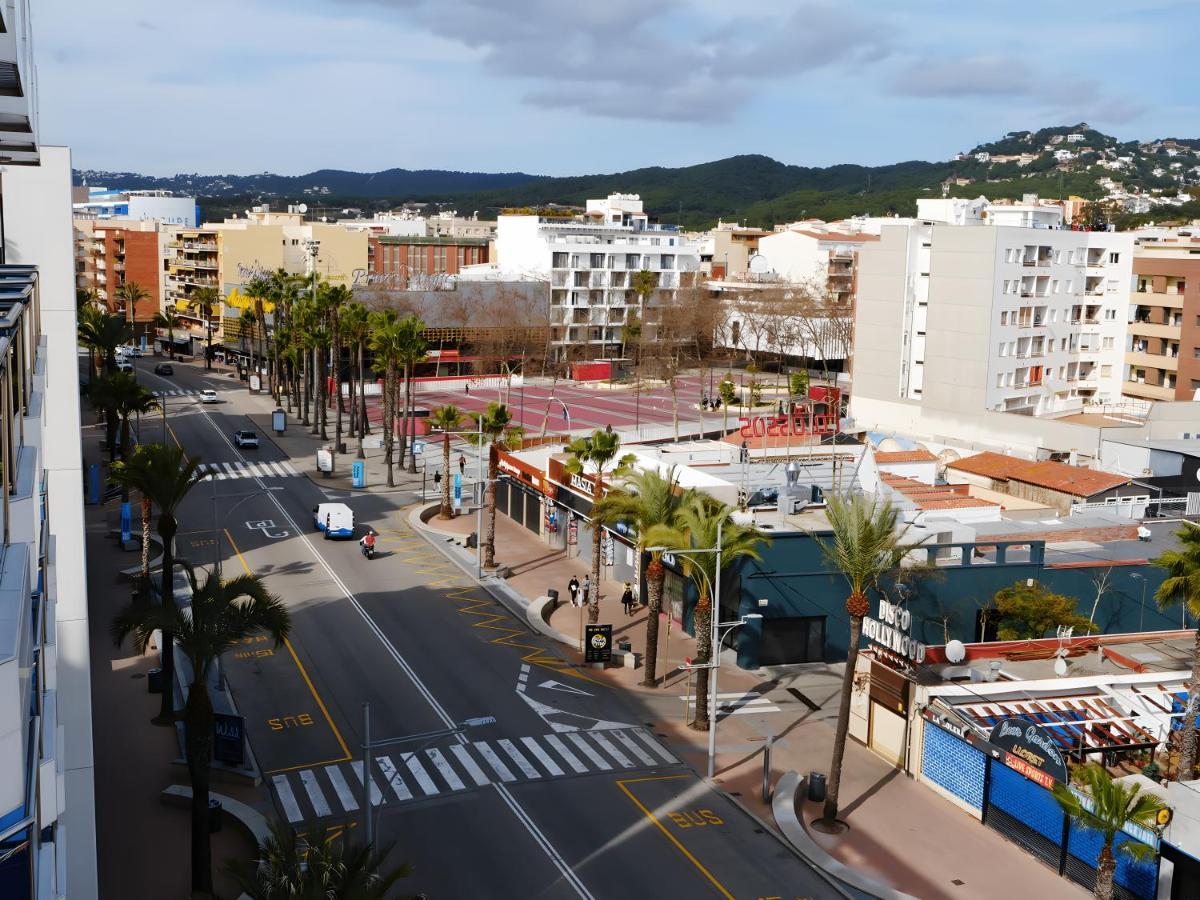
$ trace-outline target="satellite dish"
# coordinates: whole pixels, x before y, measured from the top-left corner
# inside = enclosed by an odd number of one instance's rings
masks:
[[[749,258],[748,264],[748,268],[751,274],[761,275],[769,273],[771,270],[770,264],[766,257],[761,254],[755,254]]]
[[[896,439],[889,437],[883,439],[879,444],[877,448],[878,452],[899,452],[903,450],[902,446]]]
[[[307,204],[302,203],[297,206],[297,211],[302,214],[307,213],[308,209]]]
[[[944,479],[946,470],[948,463],[960,460],[960,454],[956,451],[947,447],[937,454],[937,476]]]
[[[1055,674],[1060,677],[1065,676],[1068,670],[1068,665],[1065,659],[1061,656],[1056,659],[1054,666]]]
[[[966,656],[966,648],[962,641],[956,639],[948,642],[945,646],[945,653],[948,661],[955,664],[962,662]]]

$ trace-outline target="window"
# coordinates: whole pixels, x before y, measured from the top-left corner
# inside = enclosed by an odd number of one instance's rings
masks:
[[[1200,379],[1191,379],[1191,389],[1195,391],[1200,389]]]
[[[997,381],[996,388],[1004,388],[1005,378],[1004,372],[997,375]]]
[[[1115,321],[1117,316],[1117,311],[1114,309],[1109,309],[1105,311],[1105,319],[1109,321]]]
[[[1104,337],[1102,341],[1102,349],[1109,350],[1114,349],[1114,345],[1115,339],[1112,337]]]
[[[1193,348],[1193,358],[1200,359],[1200,346]]]
[[[999,346],[999,356],[1003,358],[1007,355],[1007,345],[1005,342],[1001,342]]]
[[[1112,365],[1101,365],[1101,377],[1107,378],[1112,376]]]
[[[1120,254],[1117,252],[1110,252],[1108,259],[1109,263],[1115,264],[1119,262],[1119,258]]]
[[[1002,326],[1007,325],[1008,315],[1008,311],[1002,311],[1000,317],[1000,325]]]
[[[1056,279],[1052,281],[1052,293],[1056,294],[1060,293],[1060,281]]]

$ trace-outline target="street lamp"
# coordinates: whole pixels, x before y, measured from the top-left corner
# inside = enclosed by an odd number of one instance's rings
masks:
[[[1144,609],[1146,590],[1146,579],[1141,573],[1131,573],[1130,577],[1142,583],[1141,602],[1139,617],[1139,632],[1143,630],[1144,618]]]
[[[213,529],[215,541],[215,550],[214,565],[216,574],[219,580],[222,575],[221,530],[218,525],[217,499],[241,498],[228,510],[227,515],[231,514],[240,506],[251,499],[269,493],[265,489],[246,494],[217,494],[215,473],[208,475],[212,481],[213,487],[211,498],[213,514]]]
[[[368,847],[373,846],[375,825],[386,801],[386,794],[381,788],[379,808],[373,820],[371,812],[372,803],[371,794],[371,751],[385,747],[420,741],[419,747],[401,756],[401,764],[411,758],[434,741],[444,737],[457,736],[470,729],[493,725],[498,720],[493,716],[482,716],[468,718],[445,729],[374,741],[370,740],[370,702],[363,702],[363,721],[364,729],[362,770],[365,799],[364,807],[365,841]]]
[[[561,399],[554,396],[548,398],[546,410],[546,414],[548,415],[550,404],[555,402],[559,403],[562,408],[564,417],[567,424],[567,428],[568,434],[571,430],[571,425],[569,409]]]

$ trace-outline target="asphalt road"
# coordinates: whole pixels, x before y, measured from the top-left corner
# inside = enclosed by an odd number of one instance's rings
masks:
[[[407,523],[407,507],[417,499],[405,493],[352,495],[326,490],[280,465],[286,458],[265,434],[258,450],[237,451],[231,438],[258,404],[229,377],[207,377],[202,367],[177,364],[172,379],[152,375],[153,359],[138,361],[139,379],[153,391],[217,388],[223,402],[203,406],[189,396],[167,397],[167,436],[223,473],[192,493],[180,511],[179,554],[200,565],[221,558],[225,576],[254,571],[287,603],[293,619],[291,639],[282,648],[254,639],[226,656],[224,668],[279,815],[299,825],[324,819],[362,835],[367,798],[360,767],[364,702],[370,704],[372,741],[447,730],[469,717],[495,716],[495,724],[425,741],[400,742],[372,751],[371,792],[379,841],[396,843],[395,860],[411,861],[415,870],[402,889],[435,897],[782,897],[837,896],[827,882],[679,761],[645,726],[653,716],[631,696],[598,683],[565,663],[552,643],[534,635]],[[370,525],[380,534],[377,558],[364,560],[355,541],[325,541],[313,525],[311,509],[328,498],[350,504],[358,526]],[[162,422],[142,422],[146,439],[157,439]]]

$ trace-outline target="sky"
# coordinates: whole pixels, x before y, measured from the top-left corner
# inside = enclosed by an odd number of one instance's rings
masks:
[[[1010,131],[1084,122],[1120,138],[1200,137],[1200,95],[1195,91],[1190,37],[1200,29],[1198,0],[1012,0],[1003,4],[934,0],[760,0],[747,6],[720,0],[218,0],[189,4],[151,0],[37,0],[33,22],[43,143],[70,144],[76,167],[167,175],[180,172],[301,174],[321,168],[373,171],[396,167],[563,175],[613,172],[650,165],[674,167],[754,152],[796,165],[881,164],[911,159],[941,160]]]

